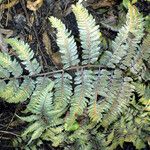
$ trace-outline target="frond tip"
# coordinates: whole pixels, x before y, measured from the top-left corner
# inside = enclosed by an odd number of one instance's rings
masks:
[[[120,29],[118,34],[114,41],[112,42],[112,46],[113,52],[112,56],[107,64],[107,66],[114,68],[115,68],[116,64],[117,66],[118,64],[121,69],[127,69],[127,67],[131,67],[131,63],[137,52],[138,45],[141,41],[142,38],[144,34],[144,23],[143,18],[135,6],[130,5],[129,8],[126,18],[127,20],[125,25]]]
[[[79,61],[77,53],[77,48],[74,38],[74,36],[70,34],[72,33],[67,30],[69,29],[66,29],[65,25],[61,22],[62,21],[58,19],[52,16],[52,17],[49,18],[50,22],[51,22],[52,26],[53,27],[57,29],[57,43],[60,49],[60,53],[62,54],[61,59],[62,57],[62,63],[64,64],[64,68],[69,68],[67,67],[78,65]]]
[[[100,47],[100,39],[99,32],[100,34],[99,28],[98,24],[97,26],[95,20],[92,15],[88,13],[88,10],[83,7],[82,4],[78,4],[78,2],[76,5],[72,5],[72,9],[74,13],[77,20],[77,22],[79,30],[81,42],[83,50],[82,55],[83,60],[83,64],[88,64],[92,63],[92,64],[97,61],[99,56],[100,56],[101,52]]]

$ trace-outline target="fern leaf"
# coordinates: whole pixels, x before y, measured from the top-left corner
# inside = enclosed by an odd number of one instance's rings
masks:
[[[62,110],[54,110],[54,107],[52,101],[52,95],[53,95],[51,91],[54,85],[54,82],[47,78],[38,78],[37,80],[37,84],[36,88],[31,97],[30,103],[28,104],[27,109],[29,111],[34,114],[39,115],[43,121],[48,123],[51,122],[51,125],[59,124],[62,121],[58,119],[62,114],[63,113]],[[54,120],[51,118],[55,118]]]
[[[143,60],[142,55],[140,50],[137,54],[136,56],[135,54],[135,57],[133,61],[132,60],[132,65],[130,69],[131,72],[136,75],[140,73],[141,73],[141,72],[145,66],[144,67],[144,63]]]
[[[25,121],[30,122],[31,125],[26,129],[22,136],[25,137],[26,137],[27,134],[32,133],[31,138],[28,143],[29,144],[34,140],[40,137],[47,128],[50,127],[58,126],[58,125],[62,124],[63,120],[59,118],[62,115],[60,110],[54,110],[52,102],[52,93],[51,91],[54,85],[54,82],[47,78],[45,78],[43,79],[42,77],[37,79],[37,86],[34,93],[32,95],[30,102],[27,107],[28,111],[33,114],[30,116],[25,117],[21,117],[19,118]],[[32,118],[34,119],[31,119]]]
[[[11,73],[16,77],[20,76],[22,73],[23,72],[21,67],[16,60],[17,59],[11,60],[11,57],[6,53],[4,53],[0,52],[0,66],[5,69],[9,71]]]
[[[54,127],[59,125],[62,124],[62,120],[61,123],[59,119],[59,121],[57,120],[56,119],[55,124],[54,126],[53,122],[51,122],[48,124],[42,120],[43,118],[38,117],[40,116],[34,115],[36,116],[31,116],[33,119],[32,121],[31,121],[30,117],[29,119],[30,116],[26,117],[20,117],[20,119],[22,119],[28,122],[31,122],[33,123],[23,132],[22,136],[23,138],[27,137],[28,134],[31,134],[31,137],[29,141],[28,140],[28,144],[29,144],[34,140],[38,138],[43,136],[45,130],[50,127]],[[44,140],[46,140],[45,138]]]
[[[126,109],[129,104],[130,97],[132,93],[134,90],[134,86],[129,83],[129,81],[132,81],[132,79],[127,77],[122,81],[122,84],[121,82],[118,90],[114,96],[115,99],[113,100],[108,112],[104,116],[102,123],[102,125],[106,127],[114,121],[123,111],[124,110]]]
[[[0,78],[6,78],[10,77],[10,75],[9,71],[5,69],[0,66]]]
[[[120,68],[125,70],[128,68],[126,67],[131,67],[132,63],[132,62],[134,58],[137,54],[138,52],[137,53],[137,48],[130,43],[128,43],[129,47],[128,45],[128,54],[124,57],[122,59],[122,63],[121,61],[122,65],[121,63]]]
[[[92,148],[92,144],[90,140],[90,135],[86,128],[86,126],[83,126],[83,128],[79,128],[79,129],[78,131],[74,131],[74,133],[68,137],[73,143],[74,141],[74,144],[72,148],[70,149],[74,149],[77,150],[75,149],[86,150],[91,150]]]
[[[124,69],[126,69],[126,67],[130,67],[132,59],[133,59],[135,54],[136,54],[136,48],[139,46],[136,44],[139,44],[144,34],[143,31],[144,29],[143,24],[144,26],[143,19],[143,18],[135,6],[130,5],[128,13],[126,17],[127,18],[126,25],[124,26],[120,29],[118,34],[115,40],[112,44],[113,53],[111,58],[107,65],[110,67],[114,68],[116,64],[122,63],[123,70]],[[127,57],[129,58],[124,58]],[[123,62],[121,61],[124,60]],[[132,47],[132,51],[131,49]]]
[[[110,58],[111,58],[112,54],[110,51],[104,51],[100,58],[99,64],[103,66],[104,66],[108,63]]]
[[[145,92],[146,87],[147,86],[139,82],[134,82],[133,84],[135,88],[135,91],[140,95],[138,96],[143,96]]]
[[[36,130],[41,127],[41,122],[39,121],[34,122],[32,125],[31,125],[23,132],[22,137],[24,137],[28,134],[35,131]]]
[[[34,83],[33,80],[29,79],[30,78],[25,78],[23,82],[19,88],[17,89],[16,93],[13,94],[11,98],[7,99],[6,101],[10,103],[15,103],[22,102],[26,100],[28,99],[26,98],[29,98],[33,91],[35,86],[34,87]]]
[[[28,105],[27,109],[31,112],[35,114],[41,114],[41,113],[45,109],[46,106],[49,107],[51,110],[52,98],[52,93],[50,92],[52,89],[54,85],[54,84],[50,79],[46,78],[42,79],[44,78],[38,78],[37,81],[37,85],[35,90],[33,94],[32,95],[30,102]],[[47,104],[46,103],[47,101],[49,105],[50,104],[49,106],[47,106]]]
[[[132,63],[132,65],[131,69],[130,69],[132,73],[136,74],[140,73],[140,71],[144,68],[145,68],[144,62],[145,60],[148,64],[149,66],[150,62],[150,47],[149,49],[150,45],[150,35],[148,34],[146,38],[144,40],[141,47],[140,46],[140,50],[137,54]]]
[[[71,76],[67,73],[62,72],[64,73],[60,74],[56,74],[55,77],[56,78],[54,82],[55,82],[55,87],[54,85],[55,90],[54,95],[54,105],[56,110],[59,109],[65,108],[69,103],[70,101],[70,99],[72,95],[72,85],[71,87],[72,80],[72,76]]]
[[[96,72],[98,73],[98,76],[100,76],[98,80],[97,79],[98,84],[97,86],[99,87],[98,91],[99,99],[97,105],[97,109],[99,116],[99,120],[96,121],[100,121],[103,117],[103,113],[107,112],[112,105],[114,101],[115,102],[117,98],[116,95],[118,90],[119,91],[120,86],[122,78],[122,72],[118,70],[116,70],[113,72],[108,72],[107,70],[103,70],[100,72],[101,71]],[[89,112],[93,111],[91,106],[91,109],[90,107]],[[91,118],[92,120],[94,116],[90,116]]]
[[[95,20],[93,17],[93,16],[88,13],[87,9],[85,9],[82,5],[82,4],[77,3],[77,4],[72,6],[72,9],[76,17],[78,26],[79,29],[81,42],[83,50],[82,52],[83,64],[87,64],[94,63],[98,60],[98,56],[99,57],[101,53],[100,48],[100,38],[99,33],[100,33],[98,24],[97,26]]]
[[[39,119],[39,116],[35,115],[30,115],[25,117],[21,117],[17,115],[16,116],[23,121],[27,122],[31,122],[35,121]]]
[[[6,86],[6,85],[5,81],[1,80],[0,81],[0,96],[2,92],[3,94],[4,89]]]
[[[67,68],[73,66],[78,65],[79,61],[77,53],[77,48],[74,38],[65,26],[60,20],[54,17],[50,17],[50,19],[49,19],[52,24],[53,27],[57,29],[57,43],[60,49],[60,53],[62,54],[61,59],[62,57],[62,63],[64,64],[64,68]]]
[[[138,9],[134,6],[130,5],[129,8],[127,16],[127,20],[126,25],[128,26],[129,32],[133,34],[134,36],[133,41],[131,42],[136,43],[140,43],[141,40],[144,34],[143,32],[144,28],[143,18],[141,14],[139,13]],[[130,35],[128,32],[129,36],[130,36]]]
[[[96,97],[98,97],[96,92],[95,95],[95,99],[93,99],[91,100],[88,113],[89,113],[89,116],[93,123],[94,122],[99,122],[100,121],[102,117],[100,113],[99,112],[99,107],[97,102],[97,98]]]
[[[89,115],[92,121],[95,122],[99,122],[101,120],[102,116],[102,115],[99,110],[100,110],[99,107],[100,107],[98,103],[99,98],[97,97],[101,96],[102,97],[100,98],[105,97],[108,95],[106,94],[108,91],[108,86],[109,80],[111,73],[109,71],[102,69],[103,70],[96,71],[95,74],[96,74],[94,84],[93,82],[94,86],[92,93],[93,97],[90,100],[89,109],[88,107],[89,111],[88,110],[89,114]]]
[[[36,74],[40,72],[41,70],[41,68],[39,64],[35,58],[34,57],[33,59],[34,55],[33,51],[32,51],[27,43],[24,43],[24,41],[16,39],[17,38],[9,38],[11,39],[6,39],[6,42],[10,44],[17,54],[19,58],[19,59],[23,61],[22,64],[26,66],[26,68],[24,68],[30,72],[30,75]]]
[[[64,69],[54,71],[53,81],[46,76],[52,75],[52,72],[45,73],[31,77],[34,73],[39,73],[41,69],[37,60],[33,58],[34,54],[27,44],[20,40],[14,39],[8,39],[6,40],[12,47],[23,65],[20,66],[16,59],[12,60],[8,53],[0,52],[0,97],[8,102],[22,102],[30,97],[30,100],[25,111],[23,113],[27,116],[16,116],[29,124],[22,135],[22,139],[18,138],[22,146],[22,142],[28,142],[28,145],[36,145],[35,147],[31,146],[25,147],[31,149],[43,144],[41,140],[46,140],[52,142],[52,145],[56,147],[61,146],[66,143],[70,145],[69,149],[83,149],[87,150],[96,149],[105,149],[109,150],[116,149],[119,144],[123,148],[124,142],[132,142],[137,148],[143,148],[147,140],[150,129],[149,125],[150,107],[150,88],[149,83],[145,80],[146,76],[148,80],[150,59],[149,44],[149,34],[140,47],[139,45],[143,36],[143,18],[134,6],[129,5],[126,24],[120,29],[118,34],[112,45],[113,45],[112,52],[107,50],[101,55],[99,32],[99,26],[97,26],[94,19],[80,3],[83,0],[79,0],[77,4],[71,7],[76,16],[80,34],[81,44],[83,50],[81,54],[83,62],[83,66],[78,66],[80,63],[78,57],[77,47],[74,38],[62,22],[54,17],[50,18],[52,25],[57,31],[57,43],[60,49],[62,61],[64,65]],[[24,67],[29,73],[29,77],[23,76],[19,77],[23,72],[22,68]],[[139,83],[139,78],[133,74],[134,72],[139,75],[144,79],[145,85],[141,80]],[[102,68],[97,69],[97,65],[88,65],[94,63],[99,64]],[[40,139],[40,144],[36,144],[37,140]],[[147,74],[145,77],[143,75]]]
[[[66,135],[65,134],[64,132],[63,134],[63,127],[61,126],[57,126],[59,127],[52,128],[48,128],[44,134],[42,136],[43,139],[47,141],[52,141],[52,145],[55,147],[58,147],[63,141]]]
[[[40,137],[44,131],[46,129],[42,126],[41,126],[35,130],[32,135],[30,141],[29,139],[28,145],[34,140]]]
[[[6,100],[6,101],[9,100],[12,96],[12,94],[13,96],[15,92],[16,94],[19,84],[17,80],[11,80],[13,81],[9,81],[9,82],[7,85],[4,81],[1,85],[2,86],[0,92],[0,97]]]
[[[98,105],[98,109],[99,117],[102,118],[103,118],[103,113],[108,111],[111,106],[114,100],[115,102],[116,98],[115,96],[120,87],[121,80],[122,76],[122,72],[118,70],[116,70],[113,72],[108,72],[107,70],[103,70],[101,71],[103,72],[98,72],[98,74],[100,73],[101,76],[98,81],[99,90],[98,92],[100,93],[98,93],[101,98],[102,99],[99,99]],[[89,116],[92,117],[94,116]],[[91,109],[90,111],[92,111]]]
[[[149,49],[150,45],[150,35],[148,34],[144,40],[141,47],[140,48],[139,52],[137,54],[132,63],[132,67],[130,69],[132,73],[137,74],[141,72],[139,71],[141,71],[145,68],[144,61],[146,61],[149,65],[150,63],[150,47]]]
[[[94,76],[92,71],[90,70],[85,70],[81,69],[83,70],[77,72],[76,75],[75,80],[75,84],[76,86],[74,90],[74,95],[72,97],[70,112],[70,115],[67,122],[67,126],[68,126],[71,124],[72,126],[77,116],[82,115],[83,112],[86,107],[88,102],[88,98],[91,98],[91,94],[93,87],[92,83],[94,79]]]
[[[149,63],[147,64],[150,64],[150,35],[148,32],[148,34],[144,40],[142,44],[141,51],[142,49],[142,58]]]

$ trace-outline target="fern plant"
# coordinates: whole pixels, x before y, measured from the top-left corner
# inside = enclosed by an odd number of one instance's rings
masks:
[[[30,79],[28,76],[24,77],[22,81],[20,83],[18,79],[16,79],[14,78],[20,77],[23,73],[24,70],[28,71],[30,76],[31,75],[36,74],[40,72],[41,70],[41,68],[39,64],[35,58],[34,57],[33,59],[34,55],[33,51],[29,48],[28,44],[26,44],[22,41],[21,40],[19,41],[16,39],[7,39],[6,41],[10,44],[15,51],[16,55],[20,60],[21,61],[20,65],[16,58],[14,58],[12,59],[10,55],[8,53],[0,52],[0,69],[1,67],[0,73],[0,77],[2,80],[0,81],[2,86],[1,87],[0,97],[6,100],[7,102],[14,103],[22,102],[26,100],[30,97],[35,87],[35,85],[34,80]],[[9,80],[13,75],[15,77],[11,79],[12,80]],[[23,71],[23,69],[21,65],[23,65],[24,69]],[[8,84],[6,81],[8,77],[8,80]]]
[[[142,85],[142,79],[147,83],[149,71],[148,65],[150,62],[150,55],[148,47],[150,38],[149,34],[144,36],[144,19],[135,6],[129,5],[126,24],[120,30],[109,51],[105,51],[101,46],[100,33],[99,27],[93,17],[81,3],[72,6],[72,10],[75,15],[77,21],[81,43],[81,57],[79,57],[78,50],[74,36],[71,33],[61,21],[53,16],[49,18],[51,24],[56,30],[56,42],[60,50],[63,68],[54,72],[44,73],[41,70],[42,67],[34,57],[34,54],[30,47],[22,41],[15,38],[11,39],[6,39],[6,42],[11,45],[16,55],[11,57],[9,53],[0,52],[0,97],[7,102],[12,103],[20,103],[27,100],[29,101],[22,116],[16,116],[27,123],[28,121],[28,126],[22,134],[22,138],[30,145],[37,142],[39,139],[51,141],[53,146],[57,147],[67,144],[72,144],[71,149],[97,149],[95,142],[104,149],[115,149],[118,145],[123,146],[123,142],[133,142],[137,149],[143,148],[150,137],[145,132],[149,131],[149,104],[150,96],[146,93],[150,92],[149,86]],[[138,93],[140,93],[137,105],[134,99]],[[54,74],[53,78],[46,76]],[[138,142],[142,143],[142,146],[139,146]],[[143,136],[146,139],[142,140]]]

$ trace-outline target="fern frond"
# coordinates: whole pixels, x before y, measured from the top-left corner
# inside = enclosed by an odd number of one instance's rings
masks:
[[[133,84],[135,88],[135,91],[140,95],[138,96],[143,96],[145,92],[146,87],[147,86],[139,82],[134,82]]]
[[[113,72],[112,73],[107,71],[108,70],[103,70],[98,72],[99,79],[96,80],[96,83],[98,87],[98,89],[94,88],[95,91],[96,89],[96,92],[92,92],[93,94],[95,93],[96,97],[100,97],[99,98],[98,102],[96,99],[94,102],[92,98],[91,100],[91,104],[89,108],[89,115],[93,121],[100,121],[102,118],[102,124],[105,128],[106,127],[114,121],[123,111],[129,104],[130,97],[134,89],[134,86],[129,83],[130,82],[132,81],[131,78],[125,77],[127,78],[123,78],[122,75],[122,71],[118,70],[116,70]]]
[[[41,126],[41,122],[39,121],[34,122],[31,126],[30,126],[26,129],[22,135],[22,137],[23,137],[29,133],[32,132],[37,129]]]
[[[33,91],[35,86],[33,80],[29,79],[30,78],[25,78],[23,82],[20,86],[21,87],[18,87],[17,91],[13,94],[11,98],[5,100],[10,103],[15,103],[22,102],[26,100],[28,99],[26,98],[29,98]]]
[[[16,115],[17,117],[23,121],[31,123],[29,122],[33,122],[39,119],[39,116],[35,115],[31,115],[24,117]]]
[[[81,42],[81,45],[83,49],[82,52],[83,64],[88,64],[92,63],[92,64],[96,62],[101,53],[100,48],[100,38],[99,33],[100,33],[98,24],[97,26],[96,23],[96,22],[92,15],[89,14],[87,10],[82,5],[82,4],[77,3],[77,4],[72,6],[72,9],[76,17],[79,30]]]
[[[50,22],[51,22],[52,26],[53,27],[57,29],[57,40],[56,40],[60,50],[61,55],[62,53],[61,59],[62,57],[62,63],[64,64],[64,68],[67,68],[73,66],[78,65],[79,61],[77,52],[77,48],[74,38],[75,37],[70,34],[72,33],[67,30],[69,29],[66,29],[65,25],[61,22],[62,21],[58,19],[52,16],[52,17],[49,18]]]
[[[149,114],[150,116],[150,86],[149,85],[147,86],[141,83],[136,83],[138,82],[134,83],[136,92],[140,95],[138,96],[141,96],[141,98],[139,99],[140,105],[141,103],[144,108],[142,109],[148,113],[145,115]],[[142,115],[144,116],[144,111]]]
[[[54,83],[55,81],[54,89],[55,87],[54,98],[54,105],[55,109],[60,109],[64,108],[69,104],[72,94],[72,76],[67,73],[62,72],[61,74],[57,74],[55,75],[55,79]]]
[[[19,85],[18,81],[16,80],[12,80],[11,82],[10,80],[8,84],[7,84],[3,81],[2,80],[0,87],[1,87],[0,90],[1,88],[0,93],[0,97],[7,101],[8,100],[12,98],[12,94],[13,96],[15,92],[16,93],[18,89]]]
[[[60,110],[64,108],[59,109],[59,110],[54,109],[53,103],[52,101],[52,97],[53,95],[51,91],[54,85],[54,82],[47,78],[38,78],[37,81],[37,85],[34,92],[33,93],[31,97],[30,103],[29,103],[27,107],[27,111],[31,112],[33,114],[39,115],[39,116],[46,124],[50,124],[52,126],[56,124],[58,124],[63,121],[61,119],[57,119],[62,115],[63,111],[62,110]]]
[[[150,63],[150,33],[148,33],[148,34],[144,40],[141,47],[142,54],[142,58],[147,62],[148,62],[149,65]]]
[[[34,140],[39,138],[42,134],[44,131],[45,129],[42,125],[37,128],[36,127],[36,131],[35,129],[32,135],[31,138],[28,142],[28,145]]]
[[[145,60],[147,64],[148,63],[149,66],[150,62],[150,47],[149,49],[150,45],[150,34],[148,34],[144,40],[141,46],[139,51],[135,57],[132,63],[132,66],[130,70],[135,74],[137,74],[142,70],[145,68],[144,62]]]
[[[52,100],[52,93],[49,93],[52,89],[54,85],[54,84],[50,79],[46,78],[42,79],[44,78],[38,78],[36,82],[37,85],[34,92],[31,97],[30,103],[28,104],[27,109],[34,114],[41,114],[42,111],[45,111],[46,113],[46,110],[44,110],[46,106],[50,108],[51,108]],[[48,102],[49,106],[47,106],[46,102]]]
[[[54,110],[52,102],[52,93],[51,91],[54,85],[54,82],[47,78],[38,78],[37,81],[37,86],[33,94],[32,95],[30,102],[27,107],[27,109],[33,115],[25,117],[19,117],[23,120],[31,123],[31,124],[25,131],[22,136],[25,137],[29,134],[32,133],[31,138],[28,143],[29,144],[34,140],[40,137],[48,127],[53,127],[62,124],[63,120],[59,118],[61,114],[60,112],[62,111],[58,110]]]
[[[102,119],[103,117],[103,113],[108,111],[111,106],[113,102],[114,101],[116,100],[116,96],[115,96],[117,92],[118,91],[119,91],[120,86],[122,79],[122,72],[118,70],[116,70],[113,72],[109,72],[106,70],[102,70],[102,72],[98,72],[98,74],[101,73],[101,78],[99,78],[98,83],[99,81],[98,86],[100,87],[99,91],[99,95],[101,98],[98,103],[98,109],[99,115]]]
[[[19,59],[23,61],[22,64],[26,66],[25,69],[29,71],[30,73],[30,75],[36,74],[40,72],[41,70],[41,68],[39,64],[35,58],[34,57],[33,59],[34,55],[33,51],[32,51],[27,43],[24,43],[24,41],[16,39],[17,38],[9,38],[11,39],[6,39],[6,42],[9,43],[17,54],[19,58]]]
[[[128,53],[124,58],[123,56],[122,60],[121,64],[122,63],[120,66],[121,69],[125,69],[126,71],[127,67],[131,67],[132,62],[134,58],[132,58],[136,56],[138,52],[137,53],[137,48],[130,43],[128,43],[129,47],[128,45]]]
[[[0,52],[0,66],[5,69],[6,69],[16,77],[20,76],[21,75],[23,71],[21,67],[18,63],[14,57],[14,60],[11,60],[11,57],[6,53],[4,53]]]
[[[94,122],[99,122],[100,121],[102,117],[100,113],[99,112],[99,106],[97,102],[97,98],[96,97],[98,97],[97,93],[96,95],[95,93],[95,99],[92,99],[90,103],[89,110],[88,109],[89,116],[93,123]]]
[[[132,60],[132,65],[130,69],[131,72],[136,75],[140,73],[143,69],[145,67],[142,56],[141,52],[140,50],[137,54],[136,56],[135,54],[135,57],[133,61]]]
[[[72,142],[74,142],[73,148],[72,146],[71,149],[77,150],[75,149],[84,150],[89,150],[93,149],[92,144],[92,142],[90,140],[90,135],[87,129],[86,130],[86,126],[83,126],[83,128],[79,128],[78,131],[73,131],[75,132],[68,137]]]
[[[0,96],[2,92],[3,94],[4,89],[6,86],[6,85],[5,81],[1,80],[0,81]]]
[[[52,128],[48,128],[44,134],[42,136],[43,139],[47,141],[52,141],[52,146],[57,147],[63,142],[67,135],[65,134],[67,133],[63,133],[63,128],[64,130],[63,126],[57,126],[59,127]]]
[[[109,80],[111,73],[108,71],[104,69],[101,70],[97,71],[96,71],[95,75],[96,74],[94,81],[95,80],[93,84],[94,84],[94,87],[92,93],[93,97],[91,98],[88,110],[89,114],[90,117],[93,122],[99,122],[101,120],[102,116],[102,115],[99,110],[100,110],[99,107],[100,107],[98,103],[100,102],[98,102],[100,98],[97,97],[101,96],[101,98],[103,98],[107,96],[108,88]]]
[[[6,78],[10,77],[10,75],[9,71],[5,69],[0,66],[0,78]]]
[[[100,58],[99,63],[100,65],[104,66],[108,63],[110,58],[111,58],[112,54],[110,51],[104,51]]]
[[[115,40],[112,44],[113,53],[111,58],[107,65],[110,67],[115,68],[115,65],[122,63],[122,64],[121,68],[126,69],[126,67],[130,67],[131,63],[132,60],[137,52],[137,49],[138,45],[136,45],[140,43],[142,38],[144,34],[143,32],[144,30],[143,24],[144,26],[143,19],[143,18],[135,6],[130,5],[129,8],[128,13],[126,17],[127,18],[126,25],[124,26],[120,29],[118,34]]]
[[[29,145],[33,140],[37,139],[42,136],[43,136],[44,133],[47,128],[52,127],[58,126],[58,125],[62,124],[62,121],[55,120],[55,124],[51,124],[54,122],[48,123],[49,122],[44,122],[44,118],[41,118],[41,116],[36,117],[38,116],[36,114],[34,117],[33,115],[33,119],[32,122],[30,118],[30,121],[28,118],[28,121],[32,124],[23,132],[22,136],[24,139],[27,135],[31,134],[31,137],[29,141],[28,142]],[[20,117],[20,119],[22,119],[26,121],[27,120],[26,117]],[[28,117],[29,119],[29,116]]]
[[[76,72],[75,83],[74,95],[72,97],[71,102],[70,115],[67,120],[67,126],[73,125],[74,122],[77,117],[77,116],[82,115],[83,112],[86,107],[88,102],[88,98],[91,98],[92,97],[91,93],[93,88],[93,84],[92,83],[94,79],[94,76],[92,71],[90,70],[85,70],[81,69],[83,70]]]
[[[143,34],[144,27],[143,18],[141,14],[140,14],[138,10],[135,6],[129,5],[129,8],[127,16],[127,20],[126,25],[127,25],[129,30],[128,31],[134,35],[134,38],[132,39],[133,41],[131,42],[136,43],[140,43],[142,36],[143,38],[144,32]],[[130,36],[130,35],[128,32],[129,36]]]
[[[111,129],[115,130],[114,138],[112,139],[111,144],[107,145],[111,148],[115,142],[117,147],[119,144],[123,146],[124,141],[128,142],[132,142],[136,149],[141,149],[145,147],[145,141],[148,134],[148,130],[147,130],[149,125],[148,124],[147,120],[149,117],[148,115],[144,114],[143,114],[141,106],[139,108],[139,105],[135,104],[133,104],[133,106],[128,108],[126,111],[124,111],[121,117],[121,118],[118,119],[111,128]]]
[[[115,98],[113,102],[112,100],[112,103],[107,113],[108,114],[105,114],[103,118],[102,125],[106,127],[112,123],[113,121],[117,119],[119,115],[124,111],[122,110],[125,110],[129,104],[129,102],[131,95],[134,90],[134,86],[129,83],[129,81],[133,81],[131,80],[133,79],[126,77],[120,84],[119,88],[116,94],[115,96],[114,94]]]

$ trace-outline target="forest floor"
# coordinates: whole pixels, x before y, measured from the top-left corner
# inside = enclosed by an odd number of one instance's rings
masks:
[[[42,70],[50,71],[56,68],[60,68],[61,66],[60,58],[58,53],[58,48],[55,41],[54,31],[51,26],[49,22],[48,17],[53,16],[57,17],[63,20],[67,27],[72,30],[73,35],[78,39],[78,31],[75,18],[71,10],[71,5],[77,2],[74,0],[33,0],[35,1],[30,0],[26,1],[27,0],[4,0],[0,5],[0,49],[9,50],[10,54],[11,52],[10,48],[2,42],[2,38],[18,37],[29,43],[31,47],[34,51],[36,55],[40,58],[40,63],[44,66]],[[116,0],[87,0],[84,4],[96,20],[100,27],[102,35],[107,38],[109,44],[109,39],[112,40],[114,39],[120,26],[125,22],[125,15],[127,11],[125,7],[123,7],[122,1]],[[23,105],[14,105],[6,103],[7,102],[0,101],[0,150],[14,149],[10,145],[11,139],[18,135],[25,125],[15,120],[15,114],[18,114]],[[135,4],[141,13],[146,17],[150,12],[150,2],[142,0],[138,0]],[[134,148],[131,144],[127,144],[124,149],[127,150],[133,150]],[[51,147],[47,147],[45,142],[44,149],[54,149]]]

